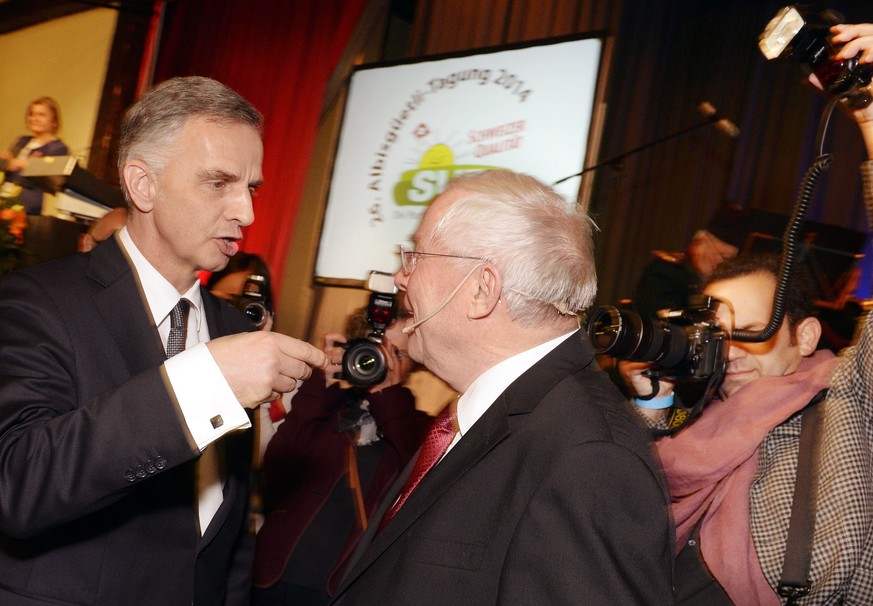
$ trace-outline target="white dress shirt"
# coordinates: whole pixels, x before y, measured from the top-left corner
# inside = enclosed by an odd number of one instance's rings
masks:
[[[482,373],[459,398],[457,405],[457,420],[459,431],[446,451],[451,450],[505,390],[519,377],[564,341],[577,333],[577,329],[534,347],[504,360]]]
[[[248,415],[236,398],[206,346],[210,338],[207,321],[204,314],[199,282],[195,281],[182,296],[145,258],[131,239],[126,227],[119,231],[119,239],[133,265],[162,343],[166,344],[170,328],[170,313],[181,297],[187,299],[190,305],[186,344],[186,350],[166,361],[164,367],[186,425],[194,441],[203,453],[210,444],[230,431],[252,427]],[[201,532],[205,531],[208,523],[222,502],[222,482],[213,451],[201,458],[199,469],[199,495]]]

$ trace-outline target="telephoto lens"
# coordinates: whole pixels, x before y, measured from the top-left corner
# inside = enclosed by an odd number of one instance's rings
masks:
[[[628,310],[621,310],[612,306],[601,306],[591,312],[588,327],[589,337],[597,353],[606,353],[620,359],[650,363],[669,368],[682,363],[688,351],[688,339],[681,327],[657,321]]]
[[[710,297],[700,296],[685,309],[670,310],[665,317],[654,319],[642,316],[632,311],[609,306],[598,307],[591,312],[588,325],[588,336],[596,352],[610,355],[618,359],[648,363],[661,369],[661,375],[676,378],[704,379],[716,374],[722,374],[726,368],[729,336],[719,325],[714,313],[716,301]]]

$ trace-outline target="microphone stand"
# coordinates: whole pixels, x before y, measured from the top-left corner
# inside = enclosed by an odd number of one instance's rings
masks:
[[[553,183],[553,186],[561,183],[575,177],[581,176],[586,173],[608,165],[618,165],[625,159],[630,156],[697,129],[714,124],[715,121],[710,118],[701,122],[674,132],[610,158],[593,165],[586,167],[581,171],[563,178]]]

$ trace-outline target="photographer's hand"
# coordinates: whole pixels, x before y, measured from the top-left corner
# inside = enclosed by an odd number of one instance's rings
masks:
[[[832,39],[833,43],[843,45],[835,56],[836,59],[845,60],[851,59],[860,53],[858,59],[860,64],[873,65],[873,24],[840,24],[831,27]],[[873,102],[865,108],[857,109],[845,108],[847,112],[858,124],[863,136],[869,159],[873,159]],[[822,91],[822,86],[813,73],[808,80],[817,88]],[[867,85],[867,91],[873,94],[873,86]]]
[[[328,361],[328,365],[325,370],[325,378],[328,385],[335,381],[334,374],[342,372],[342,361],[345,350],[340,344],[344,344],[348,342],[347,336],[337,333],[329,333],[324,336],[324,352]]]
[[[377,385],[374,385],[368,388],[369,393],[374,393],[395,385],[402,384],[405,380],[408,373],[403,358],[404,355],[408,356],[395,347],[386,333],[382,338],[382,350],[385,356],[387,373],[384,380]]]
[[[647,370],[653,367],[648,363],[623,360],[618,363],[619,372],[630,391],[637,396],[647,396],[652,393],[653,385],[651,379],[643,374]],[[673,395],[674,385],[671,381],[658,379],[658,391],[654,397],[659,398]],[[668,409],[653,409],[638,407],[638,411],[654,421],[658,421],[666,417]]]
[[[863,64],[873,64],[873,24],[839,24],[831,27],[832,39],[833,43],[843,45],[834,58],[845,60],[853,58],[860,52],[859,62]]]

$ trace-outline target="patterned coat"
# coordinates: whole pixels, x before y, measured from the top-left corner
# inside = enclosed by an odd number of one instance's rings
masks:
[[[831,388],[824,407],[818,499],[811,570],[812,591],[798,603],[803,606],[840,604],[849,605],[873,605],[873,316],[868,315],[856,344],[845,351],[831,381]],[[757,476],[751,492],[752,531],[761,565],[769,582],[775,586],[780,574],[796,466],[800,419],[792,419],[773,430],[763,442]],[[873,161],[866,161],[861,166],[868,217],[873,219]]]
[[[798,602],[801,606],[839,604],[860,606],[873,604],[873,320],[869,315],[858,343],[844,352],[833,376],[828,397],[824,402],[815,526],[810,574],[812,585],[810,594]],[[760,447],[757,474],[750,491],[751,529],[761,567],[770,585],[776,588],[781,575],[797,465],[801,418],[798,414],[776,427],[767,436]]]

